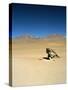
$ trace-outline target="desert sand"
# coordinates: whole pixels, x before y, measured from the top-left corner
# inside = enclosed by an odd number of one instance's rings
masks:
[[[49,38],[43,39],[45,38],[41,39],[27,37],[27,38],[22,37],[16,38],[12,40],[12,85],[15,86],[24,86],[39,85],[47,85],[58,84],[62,84],[66,82],[66,46],[65,39],[64,39],[60,37],[57,38],[54,36]],[[43,57],[47,57],[46,50],[47,47],[52,49],[61,57],[59,58],[54,58],[50,60],[46,59],[43,59]]]

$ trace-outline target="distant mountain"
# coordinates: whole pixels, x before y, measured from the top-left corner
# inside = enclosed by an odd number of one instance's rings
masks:
[[[46,38],[54,39],[63,38],[65,37],[62,35],[56,34],[52,34],[54,35],[50,35]]]
[[[46,37],[47,36],[43,37],[37,37],[30,35],[23,35],[15,38],[13,39],[24,40],[47,40],[45,39],[50,40],[64,40],[66,38],[62,35],[58,34],[54,34],[50,35]]]
[[[30,35],[23,35],[22,38],[27,39],[29,39],[34,38]]]
[[[33,39],[40,39],[40,37],[38,37],[26,34],[27,35],[24,35],[18,36],[12,39],[22,39],[26,40]]]
[[[52,34],[54,35],[50,35],[44,38],[50,41],[65,41],[66,37],[65,39],[65,36],[58,34]]]

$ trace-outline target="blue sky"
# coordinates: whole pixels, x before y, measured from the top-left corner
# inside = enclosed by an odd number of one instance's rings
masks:
[[[56,6],[48,6],[44,5],[46,6],[40,5],[35,5],[19,4],[12,4],[12,37],[15,37],[27,34],[39,37],[47,36],[53,34],[60,34],[65,36],[66,32],[66,7],[62,6],[64,7]]]

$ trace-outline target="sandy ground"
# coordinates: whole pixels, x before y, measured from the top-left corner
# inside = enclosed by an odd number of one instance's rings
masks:
[[[40,40],[31,40],[27,39],[23,40],[22,38],[20,39],[16,40],[18,39],[13,40],[12,45],[12,66],[13,64],[12,69],[12,82],[13,86],[23,86],[27,85],[25,86],[34,85],[40,85],[55,84],[62,84],[66,82],[66,60],[65,41],[60,41],[62,40],[56,41]],[[48,47],[54,50],[60,57],[61,58],[55,58],[51,60],[43,59],[41,58],[46,57],[47,57],[46,50],[47,46]]]

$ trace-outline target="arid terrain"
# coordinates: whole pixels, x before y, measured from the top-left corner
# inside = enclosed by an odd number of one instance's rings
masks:
[[[25,36],[24,38],[24,36],[15,38],[12,40],[12,82],[13,86],[23,86],[27,85],[25,86],[34,85],[43,85],[58,84],[62,84],[66,82],[66,42],[64,37],[60,35],[52,35],[47,37],[41,38],[33,38],[29,36]],[[47,57],[46,50],[46,48],[50,48],[54,50],[60,57],[61,58],[54,58],[50,60],[46,59],[43,59],[43,57]]]

